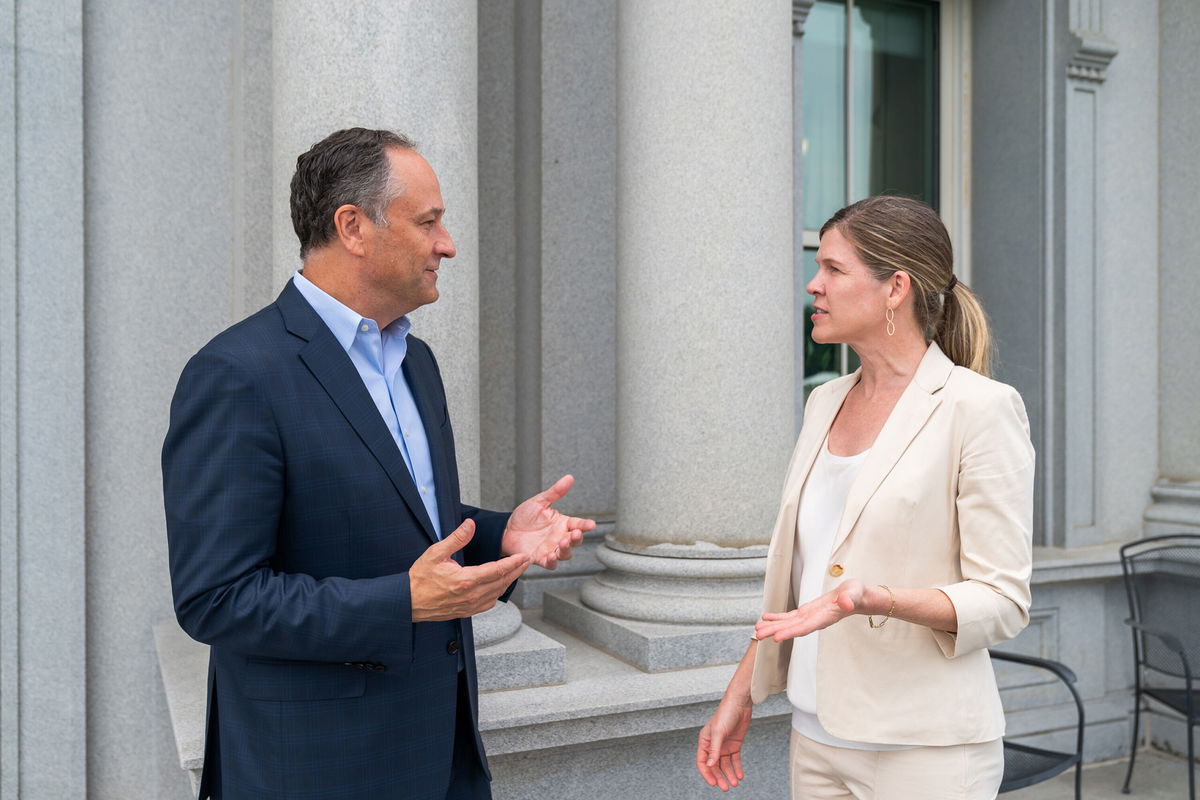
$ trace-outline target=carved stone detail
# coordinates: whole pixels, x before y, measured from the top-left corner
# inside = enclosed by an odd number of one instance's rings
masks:
[[[1095,83],[1101,83],[1105,80],[1107,68],[1118,51],[1117,45],[1099,32],[1088,30],[1071,30],[1072,53],[1067,66],[1068,78]]]
[[[793,34],[796,36],[802,36],[804,32],[803,29],[806,19],[812,7],[815,3],[815,0],[793,0],[792,6],[793,14]]]

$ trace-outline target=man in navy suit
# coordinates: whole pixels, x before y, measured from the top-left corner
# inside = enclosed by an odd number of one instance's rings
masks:
[[[408,312],[437,299],[440,261],[455,255],[437,177],[408,139],[386,131],[351,129],[334,133],[298,158],[291,198],[293,223],[300,241],[302,266],[273,304],[218,335],[188,362],[178,383],[162,458],[171,574],[177,619],[191,637],[211,645],[205,761],[200,798],[490,798],[490,777],[477,725],[477,686],[470,616],[494,606],[531,562],[552,569],[595,523],[561,514],[552,505],[572,488],[569,475],[506,515],[472,508],[461,502],[452,432],[440,373],[428,345],[409,333]]]

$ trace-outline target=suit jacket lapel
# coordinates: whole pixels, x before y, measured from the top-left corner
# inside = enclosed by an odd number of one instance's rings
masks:
[[[785,483],[784,498],[798,498],[801,488],[810,472],[824,440],[847,394],[859,379],[859,370],[855,373],[827,384],[827,392],[820,396],[820,404],[810,404],[806,411],[801,430],[801,436],[796,449],[795,463]]]
[[[850,490],[834,544],[835,551],[847,537],[861,514],[864,507],[885,479],[941,401],[940,390],[948,378],[953,365],[936,344],[931,342],[912,380],[901,396],[878,435]]]
[[[447,455],[442,446],[441,430],[444,419],[444,409],[436,405],[433,388],[440,379],[435,371],[427,353],[413,348],[410,335],[408,351],[402,365],[403,374],[416,403],[428,442],[433,472],[442,535],[446,536],[460,524],[455,518],[450,489],[452,481],[457,481],[457,476],[452,474]]]
[[[432,542],[438,541],[434,529],[401,453],[350,358],[317,314],[290,281],[276,301],[288,331],[308,342],[300,352],[300,358],[322,386],[384,470]]]

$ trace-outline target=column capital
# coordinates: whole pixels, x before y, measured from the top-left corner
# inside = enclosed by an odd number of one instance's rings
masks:
[[[1072,29],[1070,33],[1071,43],[1071,51],[1068,61],[1067,70],[1068,78],[1081,81],[1099,84],[1104,82],[1108,66],[1118,52],[1118,46],[1106,37],[1102,32],[1090,30]]]

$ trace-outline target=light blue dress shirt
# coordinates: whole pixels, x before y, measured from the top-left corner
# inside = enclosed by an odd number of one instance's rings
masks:
[[[427,436],[414,399],[401,368],[407,351],[407,337],[412,325],[405,315],[381,330],[374,320],[363,317],[322,290],[297,271],[292,282],[325,323],[351,359],[403,456],[439,539],[443,536],[440,526],[431,458]]]

